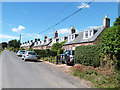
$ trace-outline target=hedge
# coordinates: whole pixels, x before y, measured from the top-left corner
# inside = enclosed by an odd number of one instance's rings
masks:
[[[100,50],[99,46],[95,45],[90,45],[88,46],[82,46],[76,47],[75,51],[75,55],[74,58],[76,63],[82,64],[88,66],[99,67],[100,65],[100,58],[99,60],[100,56]]]
[[[36,52],[39,57],[43,57],[52,56],[56,56],[57,54],[57,52],[56,51],[48,50],[50,49],[42,50],[35,49],[34,51]]]

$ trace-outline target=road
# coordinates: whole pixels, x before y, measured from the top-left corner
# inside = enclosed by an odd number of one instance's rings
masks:
[[[87,85],[84,85],[80,82],[81,81],[74,78],[68,74],[64,73],[63,71],[59,70],[51,65],[43,62],[25,62],[19,57],[18,57],[12,52],[5,50],[1,56],[2,58],[2,88],[87,88]]]

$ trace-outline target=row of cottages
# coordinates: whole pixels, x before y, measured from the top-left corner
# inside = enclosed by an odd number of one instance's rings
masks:
[[[65,36],[59,37],[58,38],[58,33],[59,32],[55,31],[54,36],[55,37],[47,38],[47,35],[44,36],[44,40],[40,41],[40,39],[36,39],[33,41],[32,39],[30,43],[28,39],[28,41],[23,43],[21,46],[22,47],[26,49],[28,49],[32,47],[34,49],[42,49],[40,50],[46,49],[50,49],[53,45],[53,44],[57,42],[61,43],[61,42],[65,41],[69,42],[74,40],[78,35],[78,33],[76,33],[76,31],[72,25],[71,28],[71,34]]]
[[[107,14],[104,19],[103,17],[103,26],[100,26],[96,28],[85,30],[81,32],[80,31],[78,35],[73,41],[69,42],[67,42],[63,45],[62,49],[63,47],[63,50],[66,50],[64,51],[69,50],[75,50],[75,47],[85,45],[91,45],[99,43],[99,40],[101,36],[101,34],[106,28],[110,27],[110,17],[109,19]]]
[[[31,42],[28,41],[23,43],[21,46],[22,47],[28,49],[31,47],[34,49],[42,49],[40,50],[46,49],[50,49],[54,43],[59,42],[59,43],[65,41],[67,42],[63,45],[62,49],[63,47],[63,50],[75,50],[75,47],[83,45],[91,45],[95,44],[99,42],[99,37],[100,39],[101,34],[105,29],[106,28],[110,27],[110,18],[109,20],[108,16],[107,14],[103,20],[103,26],[100,26],[96,28],[85,30],[80,32],[76,32],[76,31],[72,25],[71,28],[71,34],[65,36],[59,37],[58,36],[58,32],[56,31],[55,30],[54,37],[50,38],[47,38],[47,35],[44,36],[44,40],[40,41],[40,39],[31,40]]]

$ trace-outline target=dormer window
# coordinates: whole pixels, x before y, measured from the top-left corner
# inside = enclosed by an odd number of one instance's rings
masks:
[[[89,36],[92,36],[92,29],[89,33]]]
[[[72,35],[72,39],[74,39],[74,35]]]
[[[85,31],[85,38],[88,38],[88,31]]]

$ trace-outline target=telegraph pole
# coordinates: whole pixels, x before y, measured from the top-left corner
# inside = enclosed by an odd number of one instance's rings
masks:
[[[21,44],[21,33],[20,35],[20,46]]]

